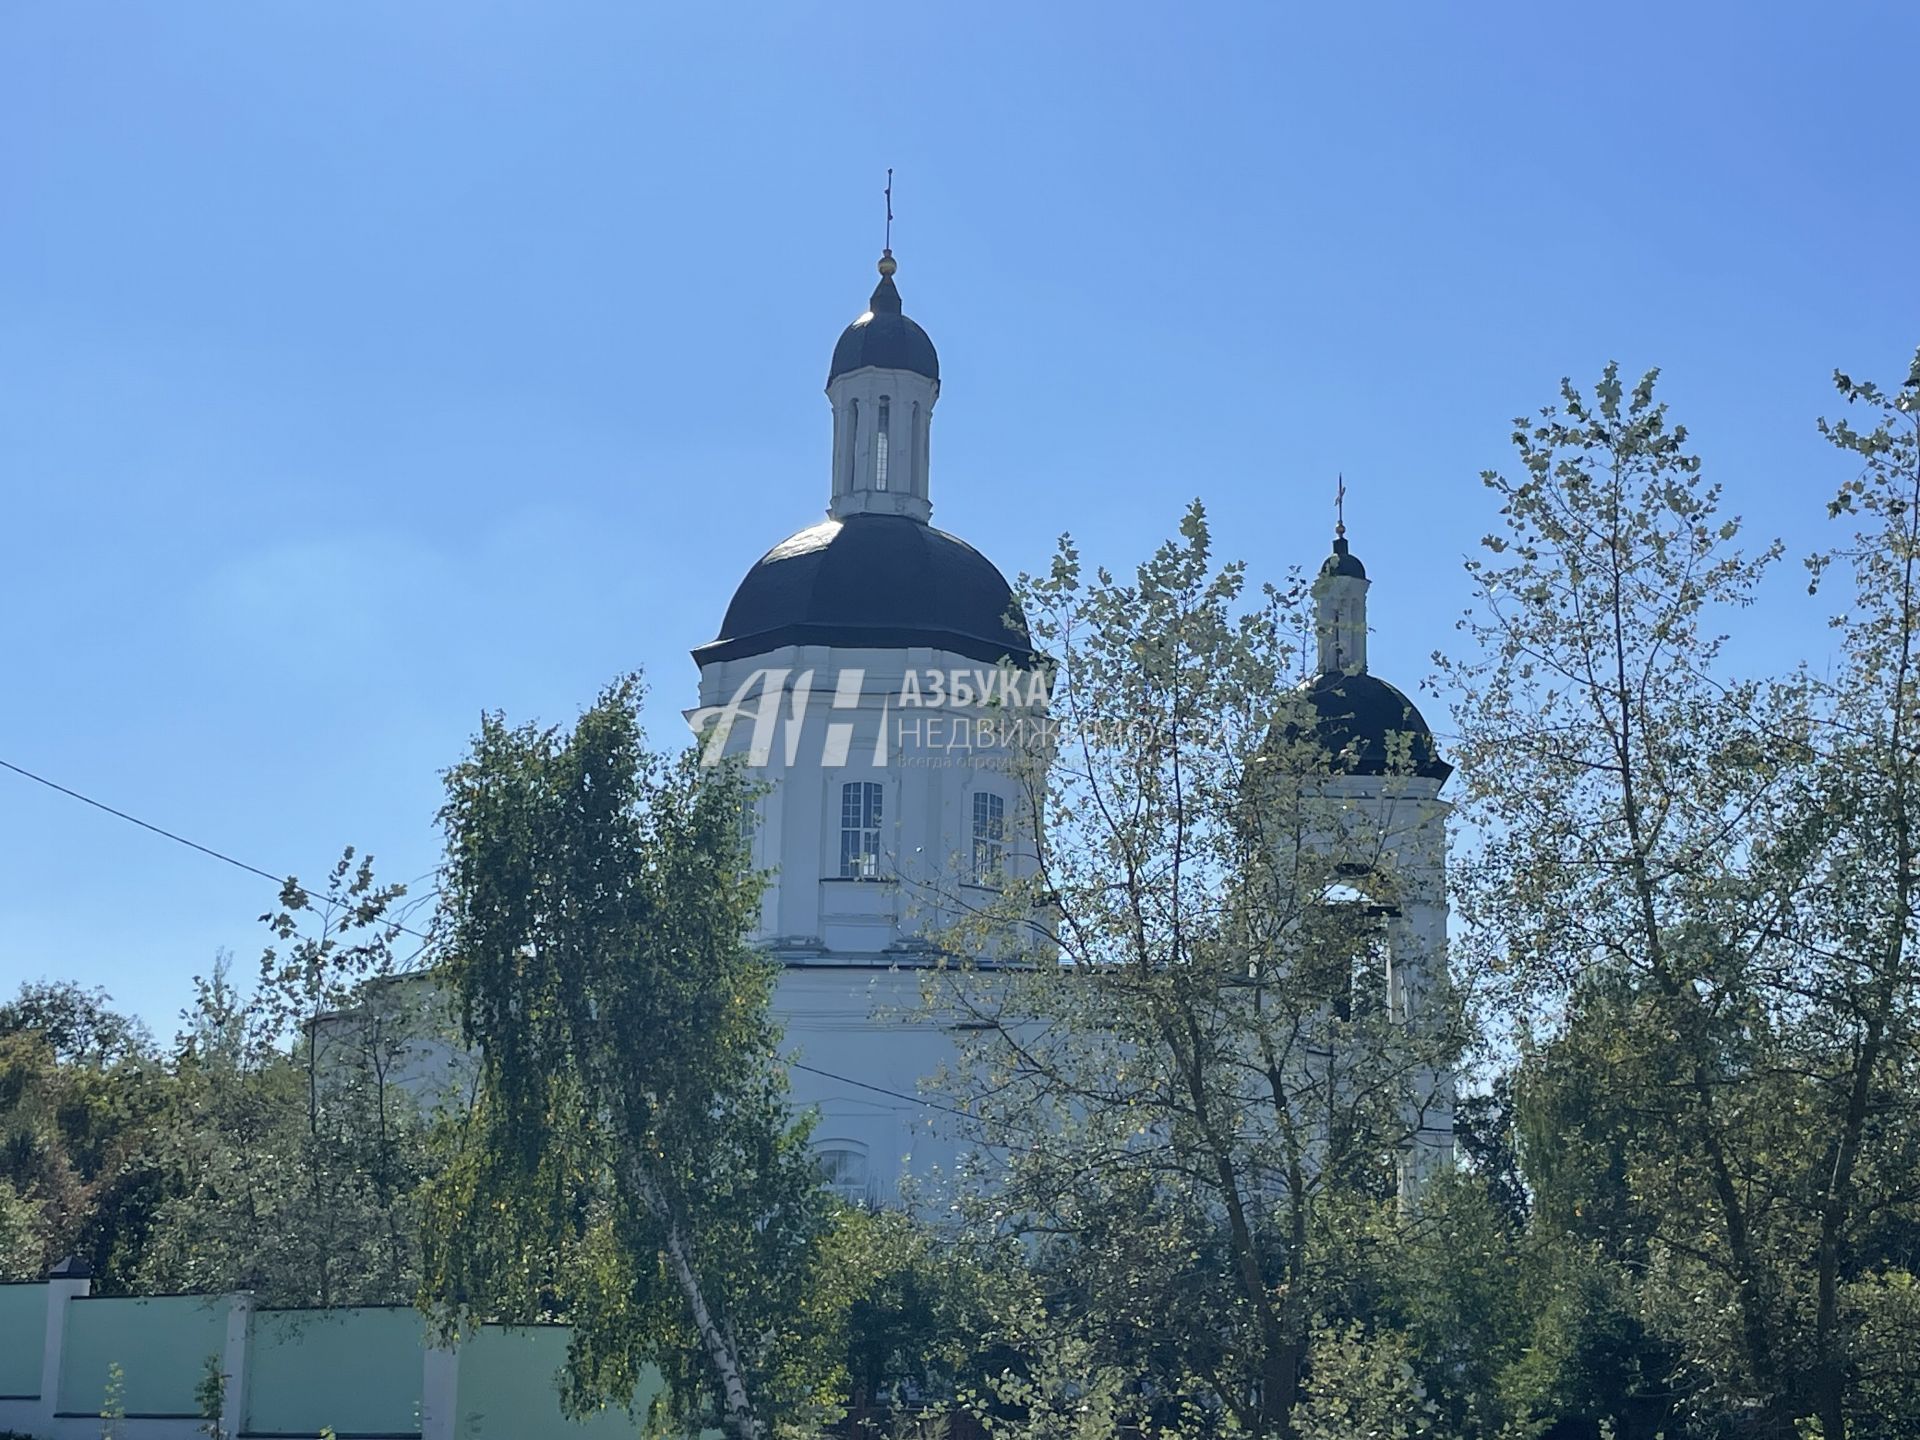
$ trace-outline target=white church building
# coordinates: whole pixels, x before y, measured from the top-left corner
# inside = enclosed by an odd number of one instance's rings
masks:
[[[813,1137],[828,1179],[848,1198],[891,1203],[907,1178],[934,1193],[962,1156],[959,1124],[927,1081],[955,1058],[960,1039],[951,1022],[923,1006],[921,977],[973,892],[1033,861],[1020,839],[1020,790],[993,746],[955,728],[993,720],[983,690],[1007,690],[1037,659],[1005,578],[980,551],[932,525],[931,423],[940,392],[939,355],[925,330],[904,314],[889,250],[867,308],[839,337],[826,380],[833,421],[826,518],[773,545],[741,580],[714,639],[691,652],[699,668],[699,704],[687,714],[716,754],[746,754],[766,787],[753,818],[754,862],[770,874],[754,939],[782,963],[774,1003],[790,1055],[793,1100],[819,1113]],[[1338,772],[1317,783],[1330,820],[1314,843],[1392,861],[1397,889],[1387,913],[1385,982],[1394,1011],[1415,1023],[1446,981],[1445,805],[1439,794],[1449,772],[1419,711],[1403,693],[1366,670],[1366,573],[1342,535],[1316,578],[1317,672],[1304,688]],[[1410,1171],[1421,1174],[1452,1155],[1452,1076],[1433,1071],[1414,1087]]]

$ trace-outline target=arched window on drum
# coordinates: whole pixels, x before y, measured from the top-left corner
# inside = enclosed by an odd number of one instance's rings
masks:
[[[867,1146],[851,1140],[830,1139],[816,1144],[813,1153],[813,1159],[823,1185],[845,1203],[853,1205],[865,1205],[871,1202],[872,1192]]]

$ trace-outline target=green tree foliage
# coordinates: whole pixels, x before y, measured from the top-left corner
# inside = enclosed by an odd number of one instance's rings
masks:
[[[77,1252],[102,1276],[115,1275],[143,1242],[153,1199],[142,1159],[144,1133],[166,1102],[165,1076],[143,1027],[112,1010],[108,996],[67,983],[25,984],[13,1000],[0,1005],[0,1248],[6,1279],[37,1279],[53,1261]]]
[[[450,982],[481,1066],[478,1102],[435,1198],[428,1291],[441,1305],[468,1316],[564,1313],[574,1324],[568,1391],[575,1406],[629,1402],[647,1364],[665,1379],[662,1419],[693,1427],[714,1418],[739,1440],[751,1440],[825,1399],[804,1307],[826,1211],[799,1129],[788,1120],[768,1008],[773,966],[744,942],[761,890],[745,856],[738,818],[747,787],[732,769],[702,770],[691,755],[672,761],[647,748],[638,721],[638,682],[616,684],[567,732],[485,721],[469,756],[449,772],[443,893]]]
[[[1482,605],[1470,623],[1480,658],[1451,668],[1464,694],[1460,759],[1482,843],[1463,868],[1463,909],[1477,962],[1508,976],[1527,1045],[1516,1083],[1522,1160],[1541,1224],[1592,1257],[1585,1293],[1631,1296],[1592,1307],[1638,1355],[1612,1382],[1628,1390],[1681,1380],[1675,1422],[1785,1438],[1810,1419],[1832,1440],[1847,1434],[1864,1368],[1855,1342],[1866,1320],[1847,1300],[1875,1260],[1907,1265],[1916,1153],[1913,928],[1914,529],[1920,482],[1913,437],[1914,383],[1892,397],[1842,378],[1842,394],[1875,413],[1875,428],[1823,427],[1863,465],[1832,508],[1868,522],[1845,552],[1812,561],[1816,581],[1841,559],[1855,571],[1854,609],[1838,622],[1845,663],[1830,681],[1802,672],[1759,683],[1729,674],[1719,630],[1750,604],[1776,545],[1751,558],[1735,548],[1739,530],[1646,377],[1629,391],[1611,366],[1590,397],[1565,384],[1559,404],[1516,424],[1520,478],[1488,474],[1505,522],[1474,566]],[[1610,1340],[1589,1322],[1561,1348],[1595,1362]]]
[[[42,1215],[40,1209],[10,1181],[0,1182],[0,1283],[29,1282],[45,1273],[47,1245],[42,1232]]]
[[[950,1231],[899,1212],[840,1206],[822,1244],[818,1266],[820,1285],[808,1303],[808,1323],[819,1328],[825,1354],[836,1356],[849,1421],[860,1433],[878,1428],[893,1431],[909,1420],[931,1422],[948,1413],[961,1393],[978,1393],[1020,1358],[996,1336],[1008,1295],[1032,1288],[1022,1255],[1008,1249],[980,1254],[958,1244]]]
[[[1303,1396],[1293,1411],[1293,1427],[1300,1440],[1350,1440],[1356,1436],[1377,1437],[1381,1440],[1410,1440],[1435,1433],[1429,1425],[1436,1406],[1427,1398],[1408,1355],[1405,1338],[1391,1330],[1368,1332],[1357,1323],[1340,1328],[1317,1326],[1312,1338],[1310,1369]]]
[[[254,988],[243,993],[222,958],[210,979],[199,979],[185,1028],[169,1052],[157,1050],[140,1025],[114,1012],[106,996],[69,985],[30,985],[0,1008],[0,1261],[12,1278],[37,1278],[54,1259],[76,1251],[91,1263],[97,1288],[212,1292],[248,1288],[269,1304],[404,1303],[414,1297],[419,1277],[414,1196],[432,1162],[426,1122],[397,1073],[406,1051],[392,1002],[368,1019],[362,986],[395,971],[387,911],[400,892],[375,885],[370,865],[347,855],[316,894],[289,881]]]
[[[194,1291],[253,1290],[263,1303],[317,1305],[407,1303],[420,1285],[417,1193],[434,1164],[426,1115],[404,1083],[403,1068],[422,1028],[401,1024],[410,991],[396,980],[392,910],[402,891],[377,884],[370,862],[348,851],[314,893],[289,880],[279,909],[263,918],[274,933],[251,993],[238,991],[225,964],[201,980],[173,1064],[174,1096],[148,1142],[147,1154],[168,1180],[137,1274],[146,1287]]]
[[[155,1054],[152,1038],[143,1024],[112,1009],[111,997],[99,989],[88,990],[71,982],[31,983],[24,984],[16,996],[0,1007],[0,1033],[34,1032],[58,1063],[105,1070],[125,1061],[149,1059]]]
[[[956,1091],[1004,1160],[975,1197],[969,1214],[979,1237],[1022,1236],[1049,1295],[1038,1357],[1067,1355],[1058,1327],[1069,1326],[1075,1360],[1127,1378],[1104,1402],[1130,1422],[1289,1435],[1318,1312],[1336,1299],[1355,1218],[1392,1204],[1419,1115],[1420,1077],[1458,1047],[1442,977],[1416,1024],[1390,1003],[1381,947],[1381,907],[1406,897],[1409,883],[1377,829],[1356,824],[1347,791],[1321,784],[1331,765],[1292,677],[1293,598],[1272,591],[1248,601],[1242,566],[1216,562],[1203,510],[1195,504],[1172,540],[1125,580],[1083,569],[1070,543],[1021,599],[1037,642],[1059,663],[1049,743],[1015,762],[1045,832],[1029,837],[1038,873],[1012,881],[947,942],[955,953],[1021,960],[986,971],[960,963],[935,1002],[961,1010],[978,1040]]]
[[[1821,433],[1860,467],[1841,487],[1828,512],[1861,525],[1848,542],[1808,563],[1816,580],[1835,563],[1853,574],[1848,612],[1835,620],[1846,661],[1835,680],[1819,687],[1818,765],[1806,799],[1819,810],[1782,843],[1789,879],[1807,878],[1806,904],[1793,912],[1794,963],[1786,981],[1795,1005],[1790,1066],[1813,1096],[1815,1135],[1808,1175],[1815,1234],[1810,1398],[1827,1440],[1842,1440],[1857,1417],[1864,1432],[1882,1428],[1888,1412],[1855,1392],[1913,1395],[1920,1387],[1920,1345],[1896,1362],[1881,1340],[1889,1317],[1913,1311],[1901,1302],[1920,1263],[1920,1019],[1920,965],[1916,959],[1915,914],[1920,882],[1920,443],[1920,353],[1902,385],[1892,393],[1836,373],[1836,387],[1846,404],[1868,414],[1868,425],[1821,421]]]

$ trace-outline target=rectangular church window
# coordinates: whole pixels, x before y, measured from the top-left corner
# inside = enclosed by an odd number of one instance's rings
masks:
[[[1001,881],[1005,832],[1003,797],[980,790],[972,796],[972,881],[977,885],[997,887]]]
[[[851,782],[842,785],[840,874],[842,878],[874,878],[878,875],[882,813],[882,785],[874,782]]]

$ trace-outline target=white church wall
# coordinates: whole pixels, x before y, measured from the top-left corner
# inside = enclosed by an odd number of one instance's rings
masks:
[[[960,1050],[953,1017],[929,1006],[923,993],[924,968],[892,966],[878,958],[786,964],[777,975],[770,1010],[781,1031],[793,1112],[817,1112],[813,1141],[816,1151],[856,1147],[865,1163],[867,1186],[856,1198],[891,1207],[910,1194],[916,1206],[936,1205],[967,1147],[963,1121],[943,1111],[954,1099],[932,1083],[957,1062]],[[365,1007],[328,1016],[320,1024],[320,1063],[342,1072],[364,1065],[362,1050],[377,1006],[380,1037],[391,1059],[387,1082],[426,1110],[467,1104],[477,1071],[476,1058],[458,1043],[454,1016],[430,976],[395,977],[368,994]]]
[[[917,1210],[935,1214],[951,1202],[951,1181],[968,1146],[964,1120],[947,1112],[955,1098],[934,1082],[960,1058],[960,1038],[951,1017],[927,1013],[922,994],[923,971],[822,963],[787,967],[778,980],[774,1009],[784,1029],[783,1049],[790,1062],[789,1079],[795,1108],[817,1112],[812,1142],[817,1153],[855,1144],[867,1161],[866,1201],[892,1207],[907,1199]]]
[[[753,860],[772,874],[755,940],[783,953],[814,949],[861,954],[926,946],[987,898],[973,882],[974,793],[992,794],[1003,802],[1002,866],[1009,875],[1031,875],[1034,864],[1030,819],[1012,764],[1023,717],[1007,706],[951,703],[956,691],[970,700],[1013,684],[1023,702],[1031,688],[1024,676],[947,651],[922,647],[893,651],[788,645],[757,656],[703,666],[697,719],[721,729],[720,753],[748,760],[750,774],[768,787],[757,807]],[[843,875],[842,786],[868,783],[881,786],[880,847],[869,874]]]
[[[1276,863],[1289,865],[1288,850],[1295,845],[1347,870],[1356,889],[1387,908],[1385,998],[1389,1013],[1423,1044],[1436,1038],[1446,1018],[1450,983],[1447,952],[1446,829],[1452,806],[1439,798],[1441,781],[1417,776],[1336,776],[1312,781],[1298,808],[1304,822],[1300,832],[1276,844]],[[1452,1163],[1455,1090],[1451,1069],[1412,1063],[1403,1077],[1403,1120],[1409,1137],[1402,1169],[1403,1190],[1409,1193],[1423,1179]]]

